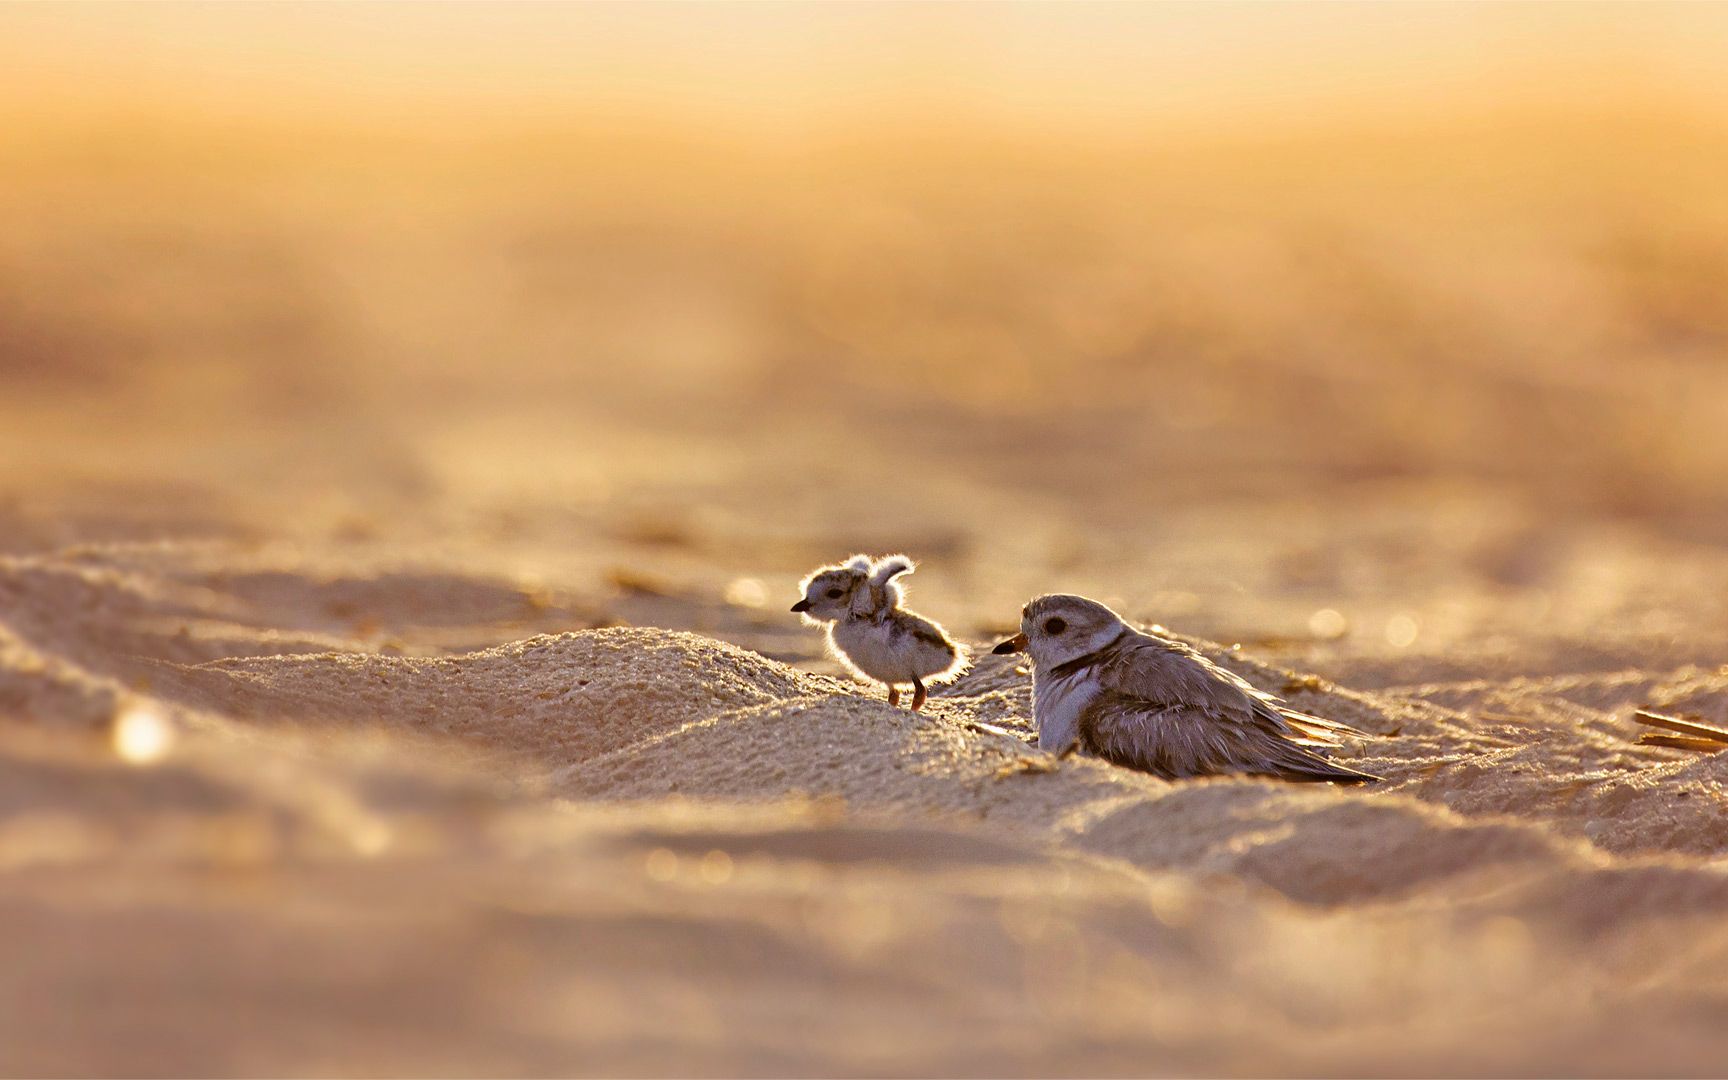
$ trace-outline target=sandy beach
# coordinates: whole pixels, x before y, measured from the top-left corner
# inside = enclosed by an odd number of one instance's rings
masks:
[[[417,115],[308,97],[269,110],[141,92],[10,104],[0,152],[0,1072],[9,1075],[1720,1075],[1728,1063],[1728,756],[1638,744],[1640,707],[1728,725],[1728,308],[1727,105],[1639,82],[1609,105],[1585,92],[1281,121],[1118,130],[949,116],[888,102],[870,123],[731,126],[641,109]],[[1174,635],[1300,709],[1363,729],[1336,756],[1386,780],[1361,790],[1227,777],[1177,782],[1035,750],[1025,658],[989,655],[1030,596],[1082,592]],[[789,607],[807,570],[856,552],[912,554],[909,602],[973,647],[975,666],[915,715],[849,678]]]

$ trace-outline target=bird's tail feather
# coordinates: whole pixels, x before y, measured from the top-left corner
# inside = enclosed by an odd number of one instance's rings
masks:
[[[1302,735],[1326,745],[1335,745],[1343,738],[1371,738],[1369,734],[1346,724],[1280,706],[1277,711]]]
[[[1295,782],[1331,782],[1351,784],[1379,782],[1384,778],[1339,764],[1302,749],[1292,746],[1292,752],[1274,763],[1280,777]]]

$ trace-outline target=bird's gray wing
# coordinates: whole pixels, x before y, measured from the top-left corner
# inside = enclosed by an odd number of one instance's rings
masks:
[[[925,643],[942,649],[952,655],[956,650],[956,646],[946,635],[940,626],[913,612],[902,609],[894,609],[887,616],[896,631],[909,635]]]
[[[1177,701],[1202,705],[1209,711],[1245,722],[1258,717],[1284,736],[1309,745],[1334,746],[1346,737],[1369,738],[1367,734],[1347,725],[1291,709],[1275,696],[1255,688],[1241,676],[1218,665],[1184,643],[1146,633],[1134,632],[1099,666],[1107,688],[1153,701]]]
[[[1380,778],[1334,763],[1297,744],[1260,716],[1219,715],[1196,703],[1151,700],[1105,690],[1082,711],[1078,724],[1083,748],[1113,763],[1169,778],[1224,774],[1262,775],[1297,781],[1371,782]]]

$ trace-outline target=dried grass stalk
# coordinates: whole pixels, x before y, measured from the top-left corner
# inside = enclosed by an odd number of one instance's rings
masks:
[[[1720,744],[1717,748],[1728,746],[1728,730],[1709,725],[1690,719],[1684,719],[1644,710],[1636,710],[1633,715],[1638,722],[1676,732],[1693,740],[1708,741]]]

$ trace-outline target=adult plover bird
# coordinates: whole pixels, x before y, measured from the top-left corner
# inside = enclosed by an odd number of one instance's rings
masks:
[[[811,624],[827,624],[829,650],[859,677],[887,684],[889,704],[899,705],[900,684],[910,684],[914,691],[911,709],[919,710],[927,698],[927,686],[951,680],[963,670],[967,661],[966,649],[953,641],[939,624],[902,607],[903,589],[897,578],[914,570],[914,562],[900,554],[874,561],[859,554],[841,564],[819,568],[801,582],[802,599],[791,607]]]
[[[1349,726],[1295,711],[1178,641],[1135,630],[1104,604],[1074,595],[1048,595],[1036,598],[1023,609],[1022,632],[994,647],[995,654],[1029,651],[1034,665],[1033,708],[1040,748],[1061,753],[1077,748],[1118,764],[1168,778],[1234,773],[1268,776],[1297,781],[1368,782],[1381,779],[1327,760],[1310,748],[1335,746],[1346,736],[1367,737]]]

